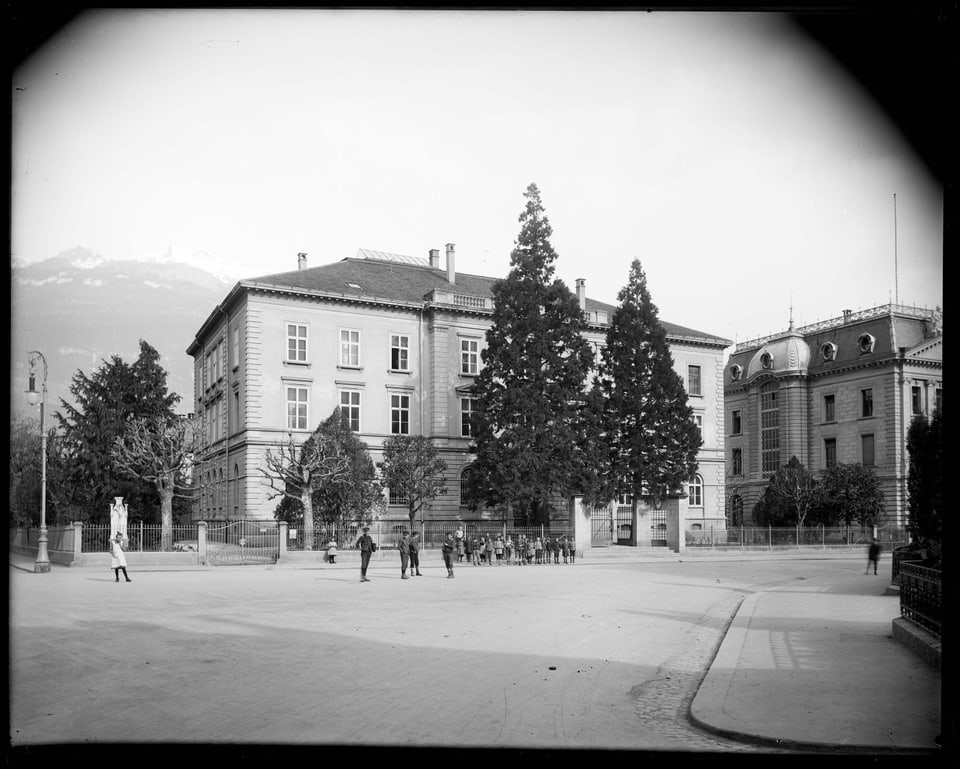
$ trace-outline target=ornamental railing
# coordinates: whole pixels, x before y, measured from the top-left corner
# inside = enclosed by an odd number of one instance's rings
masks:
[[[937,636],[941,636],[942,598],[942,589],[941,572],[936,569],[922,566],[915,562],[905,562],[900,565],[900,598],[901,616],[924,628]]]

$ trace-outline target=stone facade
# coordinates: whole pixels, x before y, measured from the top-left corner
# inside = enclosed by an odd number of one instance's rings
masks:
[[[437,251],[427,259],[361,251],[357,257],[310,269],[301,258],[298,270],[239,282],[211,313],[186,351],[195,359],[194,411],[203,418],[205,441],[197,474],[201,491],[195,510],[196,520],[272,519],[279,498],[270,499],[261,471],[267,449],[290,435],[302,440],[344,403],[357,409],[358,431],[376,463],[399,418],[410,433],[429,435],[448,465],[447,492],[424,511],[425,518],[500,516],[489,510],[473,513],[460,503],[461,476],[469,461],[470,436],[463,434],[463,416],[491,322],[493,278],[455,273],[450,244],[447,269],[440,269]],[[697,528],[722,525],[724,504],[723,353],[730,341],[664,322],[676,369],[690,390],[692,371],[699,383],[689,398],[703,429],[698,504],[689,509]],[[576,291],[589,325],[586,336],[595,347],[602,345],[613,306],[586,298],[582,279]],[[406,505],[387,505],[386,520],[406,519]],[[557,514],[567,519],[568,503],[557,505]]]
[[[918,414],[929,416],[942,398],[942,316],[940,311],[889,304],[830,320],[738,345],[729,359],[724,376],[724,394],[726,417],[726,483],[728,523],[750,523],[750,512],[776,469],[794,456],[813,473],[822,473],[830,463],[861,463],[872,467],[880,480],[887,507],[882,524],[904,526],[906,522],[906,484],[909,460],[905,442],[911,419]]]

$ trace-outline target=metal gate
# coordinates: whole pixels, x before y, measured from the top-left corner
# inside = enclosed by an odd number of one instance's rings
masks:
[[[597,506],[592,509],[590,518],[591,524],[591,547],[610,547],[613,543],[613,523],[610,506]]]
[[[652,510],[650,514],[651,526],[651,546],[658,547],[666,547],[667,543],[666,528],[666,512],[663,510]]]
[[[207,553],[207,562],[211,565],[242,565],[275,564],[279,556],[279,528],[276,522],[264,521],[237,521],[220,525],[212,524],[207,527],[206,547]]]

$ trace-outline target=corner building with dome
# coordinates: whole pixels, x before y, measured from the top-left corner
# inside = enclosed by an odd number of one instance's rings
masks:
[[[844,311],[841,317],[797,328],[791,324],[785,332],[738,344],[728,360],[724,373],[726,492],[727,525],[752,525],[752,510],[768,484],[770,476],[794,456],[817,477],[834,464],[860,463],[873,469],[880,481],[886,508],[879,525],[903,526],[907,525],[908,431],[914,415],[930,416],[942,401],[942,311],[890,304],[856,312]]]

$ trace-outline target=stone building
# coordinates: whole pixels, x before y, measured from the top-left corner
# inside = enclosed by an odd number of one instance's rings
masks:
[[[471,386],[480,369],[486,331],[491,325],[493,278],[456,272],[454,244],[447,244],[443,267],[438,249],[423,258],[360,250],[356,257],[309,269],[302,253],[296,270],[238,282],[207,318],[186,351],[195,359],[194,411],[202,418],[205,444],[196,474],[201,489],[194,518],[211,521],[272,520],[279,499],[270,499],[260,471],[267,449],[287,436],[304,439],[337,408],[347,412],[351,425],[368,447],[375,462],[380,460],[383,441],[394,433],[428,434],[448,465],[447,494],[431,503],[425,517],[440,519],[489,515],[490,511],[472,512],[462,503],[461,480],[469,463]],[[723,351],[731,341],[664,322],[675,365],[682,376],[704,438],[698,475],[691,481],[688,516],[690,527],[721,526],[724,519]],[[585,280],[577,280],[576,293],[589,324],[586,335],[599,353],[614,306],[586,298]],[[386,519],[406,520],[406,506],[391,496]]]
[[[942,312],[891,304],[857,312],[845,311],[841,317],[795,329],[792,324],[782,333],[736,345],[724,372],[724,394],[726,414],[726,484],[728,525],[750,524],[751,512],[773,473],[794,456],[815,475],[835,464],[861,463],[874,469],[880,481],[887,505],[882,524],[904,526],[906,522],[906,484],[909,462],[905,439],[913,415],[930,415],[942,399]]]

